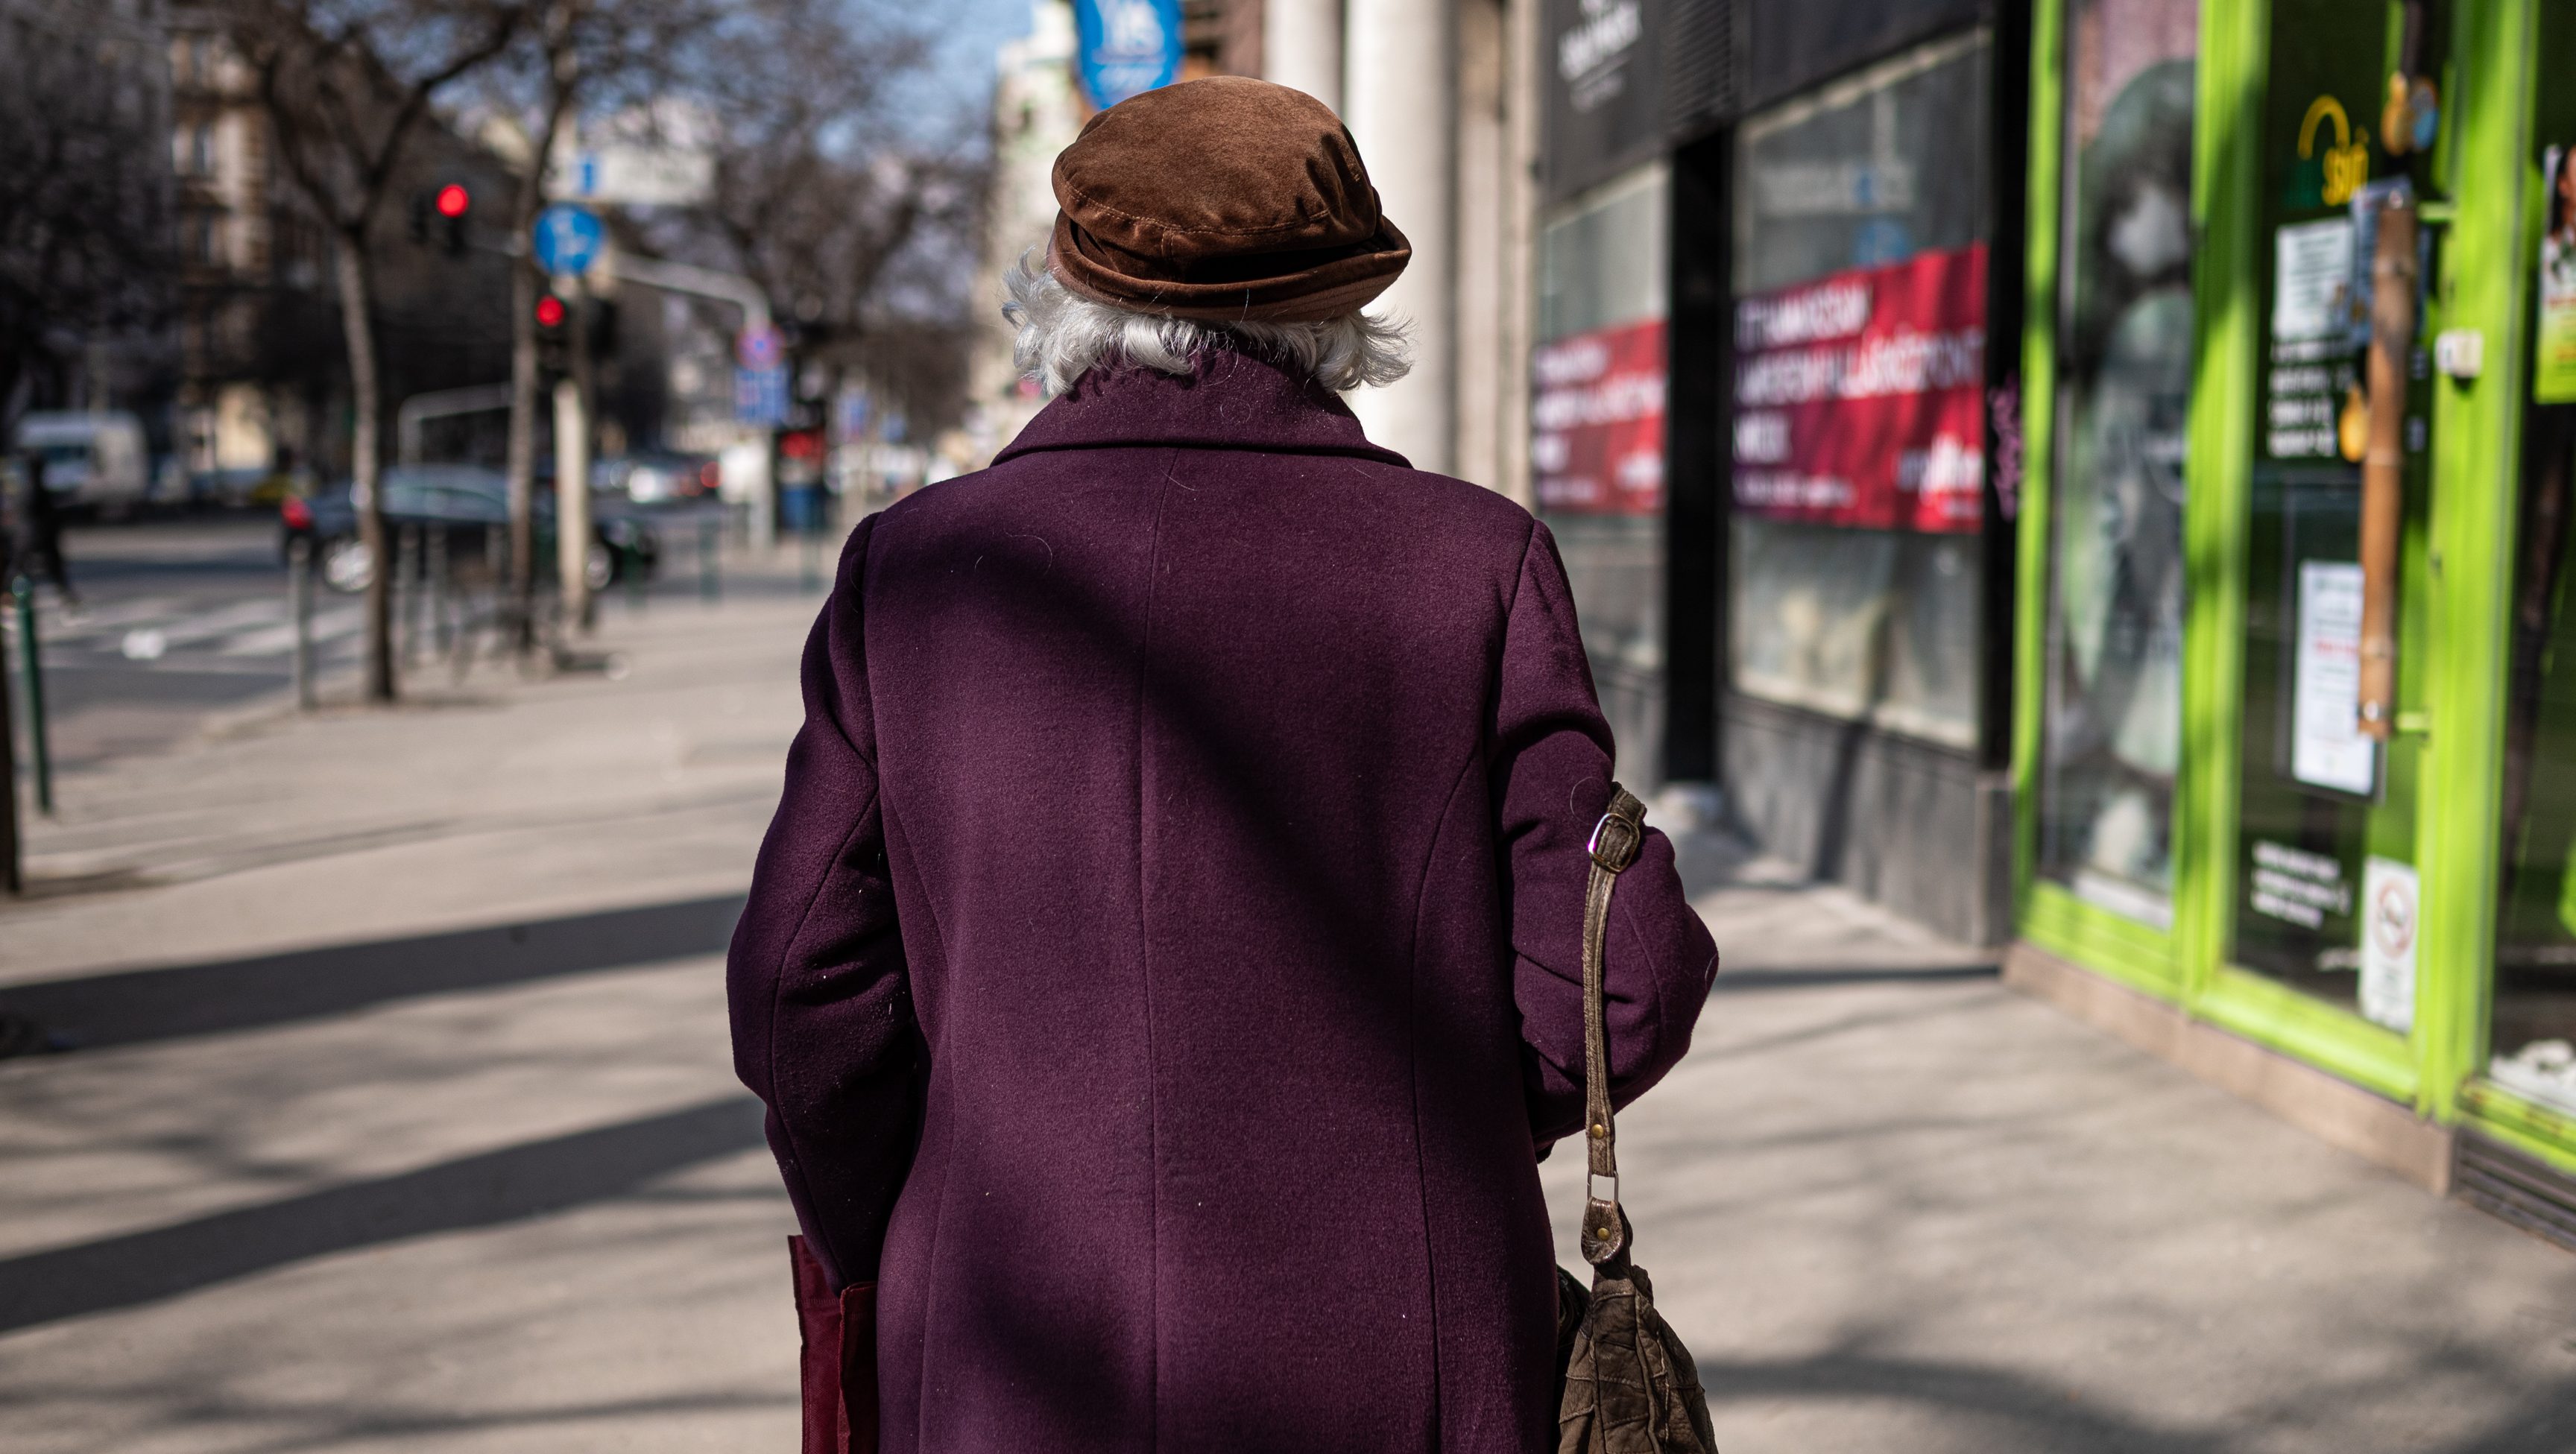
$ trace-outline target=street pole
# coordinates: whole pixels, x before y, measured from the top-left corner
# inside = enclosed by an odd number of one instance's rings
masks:
[[[581,390],[575,380],[566,378],[555,384],[555,434],[557,450],[557,483],[558,565],[563,619],[568,624],[587,628],[592,619],[587,578],[587,560],[591,534],[587,482],[589,470],[588,430]]]
[[[294,630],[292,664],[293,688],[298,710],[311,711],[316,704],[313,664],[312,619],[312,541],[300,536],[289,545],[289,607]]]
[[[599,284],[583,282],[573,300],[573,325],[568,343],[571,380],[577,392],[580,415],[579,442],[581,469],[571,477],[572,498],[579,505],[577,520],[568,515],[564,518],[577,526],[581,562],[579,611],[576,617],[580,631],[587,636],[596,629],[598,603],[587,581],[587,563],[592,542],[590,468],[599,412],[595,362],[592,350],[593,336],[599,322]]]
[[[0,638],[0,799],[0,859],[0,889],[15,897],[24,892],[22,838],[16,766],[15,726],[6,663],[5,640]],[[0,576],[14,574],[19,534],[12,526],[24,522],[16,500],[12,499],[5,476],[0,476]]]
[[[0,796],[6,799],[0,802],[0,890],[14,897],[24,892],[14,727],[11,697],[5,663],[0,663]],[[0,532],[0,564],[14,558],[6,532]]]
[[[37,808],[41,815],[52,816],[53,804],[39,640],[32,581],[21,572],[12,578],[11,589],[15,601],[29,714],[29,742]]]

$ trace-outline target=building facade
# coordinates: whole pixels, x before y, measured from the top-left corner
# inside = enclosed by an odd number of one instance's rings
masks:
[[[1636,780],[1714,784],[1729,816],[1771,852],[1961,938],[1997,943],[2011,927],[2010,637],[2026,35],[2017,9],[1970,0],[1547,0],[1540,10],[1540,148],[1532,458],[1535,504],[1562,542],[1581,600],[1597,678]]]

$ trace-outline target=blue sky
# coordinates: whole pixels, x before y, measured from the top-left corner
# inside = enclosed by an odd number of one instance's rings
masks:
[[[935,83],[946,97],[971,104],[980,113],[989,103],[996,51],[1005,41],[1028,33],[1031,25],[1031,0],[943,0],[935,9],[944,17],[937,43]]]

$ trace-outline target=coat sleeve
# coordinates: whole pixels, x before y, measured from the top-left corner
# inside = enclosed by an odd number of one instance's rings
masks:
[[[1495,695],[1491,784],[1514,958],[1514,993],[1522,1024],[1524,1081],[1534,1143],[1540,1148],[1581,1128],[1583,1112],[1582,918],[1589,870],[1588,837],[1608,804],[1615,749],[1596,696],[1565,575],[1550,531],[1538,524],[1530,537],[1508,615]],[[1681,1059],[1717,968],[1716,946],[1684,894],[1670,840],[1650,826],[1639,858],[1617,879],[1605,945],[1607,1037],[1614,1103],[1625,1105]]]
[[[874,1281],[887,1220],[907,1173],[917,1137],[919,1072],[924,1061],[887,865],[861,627],[861,578],[875,522],[873,517],[852,533],[834,586],[806,646],[801,670],[806,719],[789,752],[781,803],[765,838],[728,959],[728,997],[737,1074],[767,1107],[766,1131],[805,1235],[837,1287]]]

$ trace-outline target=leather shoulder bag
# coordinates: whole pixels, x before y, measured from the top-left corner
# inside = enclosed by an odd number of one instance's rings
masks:
[[[1632,1228],[1620,1207],[1606,1041],[1605,940],[1614,883],[1644,846],[1644,805],[1614,782],[1608,809],[1592,833],[1583,935],[1584,1055],[1588,1165],[1580,1248],[1594,1275],[1588,1292],[1573,1275],[1559,1268],[1561,1385],[1558,1454],[1717,1454],[1712,1425],[1693,1359],[1653,1305],[1649,1276],[1630,1257]]]

